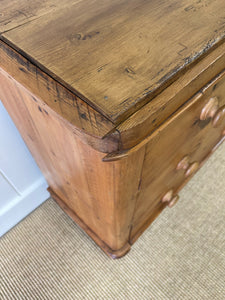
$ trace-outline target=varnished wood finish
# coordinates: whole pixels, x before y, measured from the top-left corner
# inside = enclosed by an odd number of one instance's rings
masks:
[[[132,154],[140,147],[146,147],[146,152],[144,160],[142,174],[140,190],[137,200],[131,235],[131,239],[138,235],[149,219],[157,213],[161,201],[166,193],[172,190],[173,194],[170,193],[171,198],[167,202],[171,201],[172,197],[197,170],[205,159],[211,152],[214,147],[223,137],[223,132],[225,128],[225,116],[222,120],[220,125],[215,128],[212,119],[200,120],[201,112],[211,97],[217,97],[219,107],[223,107],[225,103],[225,72],[223,72],[209,84],[202,89],[202,92],[197,94],[189,101],[171,118],[149,137],[132,150]],[[180,163],[184,167],[178,167]],[[161,207],[163,209],[163,200]]]
[[[200,57],[216,46],[223,40],[225,33],[225,24],[224,20],[225,2],[221,0],[169,0],[165,1],[123,0],[112,0],[65,1],[58,1],[54,4],[50,1],[35,0],[29,10],[25,5],[21,5],[19,11],[22,16],[18,17],[18,4],[14,7],[14,1],[4,1],[0,5],[5,15],[0,30],[2,38],[28,57],[40,67],[114,122],[118,123],[148,101],[160,91],[177,78],[178,74],[183,71]],[[8,21],[17,15],[15,27],[7,29],[5,19]],[[45,13],[41,8],[43,4],[46,8]]]
[[[77,222],[77,216],[87,231],[106,252],[114,257],[128,251],[128,244],[132,244],[136,238],[165,206],[162,200],[162,195],[172,188],[175,193],[187,178],[182,170],[177,170],[177,165],[184,155],[188,155],[190,159],[188,167],[192,160],[202,161],[218,142],[225,127],[225,118],[219,128],[214,128],[210,119],[206,123],[200,120],[201,111],[208,101],[209,97],[217,97],[220,107],[225,104],[225,74],[221,74],[192,99],[166,123],[149,138],[131,151],[129,155],[113,162],[106,163],[101,159],[105,156],[79,140],[74,134],[70,126],[66,127],[63,120],[48,106],[42,101],[33,95],[4,71],[0,70],[0,80],[4,87],[0,89],[0,96],[18,127],[35,158],[45,175],[57,199],[66,203],[64,208]],[[170,206],[175,203],[178,197],[172,196]],[[175,143],[178,151],[173,151]]]
[[[224,106],[220,107],[213,118],[212,122],[213,126],[213,127],[217,127],[220,126],[224,119],[225,115],[225,105],[222,105]]]
[[[15,123],[22,134],[33,155],[46,178],[52,190],[64,202],[66,207],[73,211],[88,228],[95,233],[99,240],[111,250],[114,257],[129,241],[130,229],[134,212],[134,207],[140,181],[142,167],[145,149],[143,148],[127,158],[113,163],[105,164],[102,160],[104,154],[97,151],[88,145],[85,144],[75,135],[71,126],[66,126],[65,122],[47,105],[41,100],[33,95],[4,71],[0,69],[0,81],[2,85],[0,91],[0,97]],[[109,254],[109,250],[105,251]]]
[[[112,258],[120,257],[127,253],[134,242],[166,206],[172,207],[179,199],[178,192],[203,164],[207,158],[225,139],[225,2],[221,0],[170,0],[166,1],[122,0],[86,0],[33,0],[2,0],[0,11],[0,98],[11,116],[48,182],[51,195],[68,215]]]
[[[178,164],[176,170],[180,170],[182,169],[186,171],[185,173],[185,177],[188,177],[192,175],[197,171],[199,167],[199,163],[197,162],[190,163],[190,158],[189,156],[185,156]]]
[[[221,46],[204,58],[182,75],[172,84],[160,94],[123,122],[117,126],[117,129],[120,133],[121,142],[120,143],[120,148],[125,150],[134,146],[139,143],[159,127],[159,125],[166,121],[176,110],[196,93],[205,85],[224,69],[225,65],[225,44],[222,44]]]
[[[66,89],[60,84],[38,68],[30,57],[24,57],[3,42],[0,35],[0,66],[33,93],[42,99],[61,116],[75,126],[73,130],[77,130],[77,134],[96,149],[102,152],[112,152],[116,150],[124,150],[132,147],[142,141],[145,137],[151,133],[175,111],[203,86],[221,71],[225,64],[225,45],[224,43],[206,56],[204,56],[190,69],[183,74],[171,85],[146,105],[116,127],[116,123],[113,123],[105,118],[77,96]],[[15,16],[18,17],[18,25],[23,23],[25,17],[20,13],[16,11]],[[4,19],[5,20],[7,13],[3,13]],[[20,1],[21,7],[24,0]],[[11,14],[10,19],[15,15]],[[1,27],[5,23],[2,21]],[[12,22],[10,21],[6,26]],[[26,11],[25,14],[29,15]]]
[[[207,120],[209,118],[213,118],[217,112],[219,108],[219,104],[218,99],[217,97],[211,97],[204,107],[203,108],[200,115],[200,120]]]
[[[67,214],[84,230],[96,243],[106,254],[114,259],[119,258],[125,255],[130,250],[131,246],[128,242],[121,248],[118,250],[114,250],[112,249],[101,240],[81,219],[77,216],[75,212],[66,205],[64,201],[55,194],[51,188],[47,188],[50,193],[52,197]]]
[[[167,204],[169,207],[173,207],[177,202],[179,200],[179,196],[178,195],[174,195],[174,191],[172,189],[170,190],[163,196],[162,201],[162,202]]]
[[[0,33],[6,32],[33,20],[46,15],[50,13],[54,13],[57,10],[67,6],[71,4],[71,0],[63,0],[65,1],[57,0],[37,0],[33,1],[15,0],[1,0],[1,4],[0,19],[1,20],[0,27]],[[80,0],[73,0],[74,3]]]
[[[40,98],[61,117],[72,125],[74,125],[73,129],[77,136],[78,136],[88,144],[102,152],[109,152],[117,150],[119,146],[117,131],[112,134],[104,138],[114,127],[114,126],[111,122],[94,110],[88,105],[57,82],[50,77],[29,61],[4,43],[5,42],[0,41],[0,66],[4,69],[14,78]]]

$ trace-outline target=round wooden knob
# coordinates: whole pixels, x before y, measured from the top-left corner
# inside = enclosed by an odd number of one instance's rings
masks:
[[[163,204],[164,203],[168,203],[166,204],[170,207],[173,207],[178,200],[179,200],[179,196],[177,195],[173,195],[173,191],[172,189],[170,190],[166,193],[162,199]]]
[[[190,158],[189,156],[185,156],[178,164],[176,169],[179,170],[183,169],[183,170],[187,171],[185,173],[185,177],[186,177],[190,176],[196,172],[199,167],[199,163],[197,162],[190,163],[192,162],[190,162]]]
[[[198,169],[199,167],[199,163],[197,162],[195,162],[191,164],[188,168],[185,173],[185,177],[188,177],[195,173]]]
[[[172,189],[170,190],[163,196],[162,201],[163,202],[170,202],[172,200],[173,196],[173,190]]]
[[[205,120],[209,118],[213,118],[217,112],[219,107],[218,97],[217,99],[217,97],[213,97],[209,99],[209,100],[203,108],[200,115],[200,120]]]
[[[224,138],[225,134],[225,128],[222,132],[222,135]]]
[[[168,204],[168,208],[169,206],[170,208],[174,206],[177,202],[179,199],[179,195],[175,195],[172,199]]]
[[[176,169],[179,170],[184,169],[182,170],[187,170],[190,165],[190,160],[189,156],[185,156],[178,164]]]
[[[220,124],[221,126],[221,124],[225,117],[225,106],[222,106],[216,113],[213,118],[213,122],[212,120],[213,127],[218,127]]]

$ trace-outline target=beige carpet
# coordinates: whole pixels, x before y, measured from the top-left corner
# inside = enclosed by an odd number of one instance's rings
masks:
[[[85,233],[84,233],[68,218],[54,202],[50,199],[12,230],[0,239],[0,299],[64,299],[171,299],[213,299],[225,300],[225,143],[217,151],[189,184],[180,193],[181,199],[174,208],[165,210],[145,233],[141,236],[127,256],[119,260],[113,261],[104,254]]]

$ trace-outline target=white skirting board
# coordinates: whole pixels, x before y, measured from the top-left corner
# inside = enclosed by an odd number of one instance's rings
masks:
[[[12,200],[0,210],[0,237],[3,235],[23,219],[40,205],[49,197],[49,193],[47,191],[47,184],[45,180],[41,177],[38,181],[34,182],[28,189],[24,191],[22,195],[16,197]]]
[[[42,203],[49,198],[49,194],[46,189],[47,188],[47,184],[43,176],[17,130],[10,117],[0,101],[0,236],[1,236],[14,226]]]

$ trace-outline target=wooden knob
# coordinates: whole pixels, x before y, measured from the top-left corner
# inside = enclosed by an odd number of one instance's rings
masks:
[[[186,177],[190,176],[196,172],[199,167],[199,163],[197,162],[190,163],[192,162],[190,162],[190,158],[189,156],[185,156],[178,164],[176,169],[179,170],[183,169],[183,170],[187,171],[185,173],[185,177]]]
[[[224,138],[225,134],[225,128],[222,132],[222,135]]]
[[[205,120],[209,118],[213,118],[218,110],[219,106],[218,98],[217,97],[213,97],[209,99],[209,100],[203,108],[200,115],[200,120]]]
[[[185,173],[185,177],[188,177],[195,173],[198,169],[199,167],[199,163],[197,162],[195,162],[191,164],[188,168]]]
[[[179,200],[179,196],[178,195],[174,195],[173,192],[172,188],[171,190],[170,190],[166,193],[162,199],[163,204],[164,203],[168,203],[166,204],[170,207],[173,207],[177,202]]]
[[[170,190],[163,196],[162,201],[163,202],[170,202],[172,200],[173,196],[173,190],[172,189]]]
[[[222,121],[224,120],[225,114],[225,106],[222,106],[221,108],[217,110],[216,114],[214,116],[212,121],[213,127],[219,127],[217,126],[221,125]]]
[[[168,204],[168,208],[169,206],[170,208],[174,206],[178,201],[179,199],[179,195],[175,195],[172,199]]]
[[[182,170],[187,170],[190,165],[190,160],[189,156],[185,156],[178,164],[176,169],[179,170],[184,169]]]
[[[203,108],[200,115],[200,120],[205,120],[209,118],[212,118],[212,123],[213,127],[217,127],[221,124],[225,117],[225,105],[220,108],[219,107],[218,97],[213,97],[209,99],[209,100]]]

